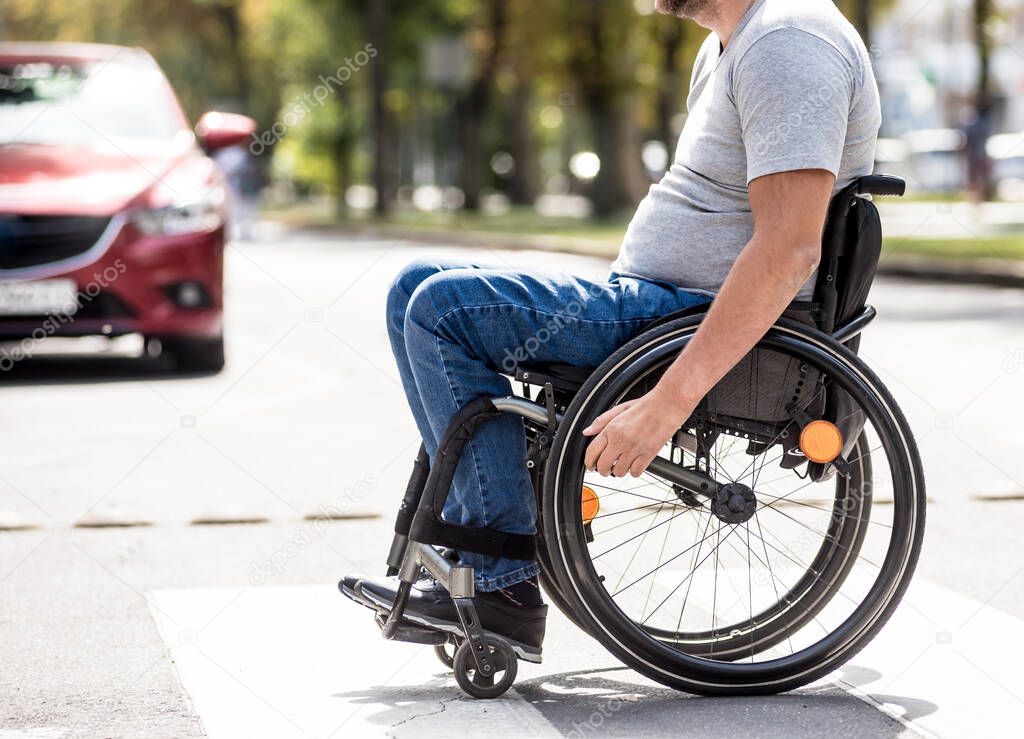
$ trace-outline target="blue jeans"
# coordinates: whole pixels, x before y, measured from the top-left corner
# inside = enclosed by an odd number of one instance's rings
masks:
[[[672,312],[707,302],[709,298],[669,284],[611,275],[605,280],[591,280],[569,275],[551,275],[464,264],[417,261],[404,268],[390,287],[387,302],[387,328],[408,402],[431,459],[454,413],[475,398],[511,395],[511,383],[502,373],[512,373],[518,363],[562,363],[594,368],[652,321]],[[535,534],[536,502],[525,463],[526,445],[522,420],[507,416],[482,425],[462,456],[444,511],[444,519],[464,526],[487,527],[514,534]],[[484,592],[506,587],[538,574],[537,563],[459,552],[463,561],[474,568],[477,588]]]

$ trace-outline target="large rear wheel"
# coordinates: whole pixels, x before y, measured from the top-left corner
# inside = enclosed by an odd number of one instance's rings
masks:
[[[649,471],[640,478],[604,478],[582,467],[587,440],[580,432],[598,414],[649,389],[694,333],[698,321],[684,318],[639,337],[611,357],[582,388],[566,414],[549,457],[544,484],[543,536],[560,597],[582,626],[631,667],[667,685],[703,694],[771,693],[798,687],[835,670],[866,644],[890,616],[908,584],[918,555],[924,523],[924,486],[917,452],[903,416],[879,380],[849,351],[818,333],[786,322],[762,340],[755,361],[744,364],[741,378],[726,378],[662,454],[681,467],[699,470],[746,496],[747,508],[739,511],[681,489]],[[844,393],[847,411],[863,419],[827,474],[804,458],[796,441],[802,426],[816,419],[850,431],[846,418],[827,421],[829,397]],[[580,496],[584,485],[599,494],[601,512],[586,526]]]

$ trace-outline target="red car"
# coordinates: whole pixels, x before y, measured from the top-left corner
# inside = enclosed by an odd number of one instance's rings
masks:
[[[227,193],[209,152],[245,142],[256,128],[248,117],[224,113],[205,113],[193,133],[172,88],[152,57],[143,50],[103,45],[5,42],[0,49],[0,340],[10,342],[0,352],[0,370],[31,353],[35,343],[53,335],[72,336],[142,334],[150,354],[170,353],[181,371],[216,372],[223,367],[223,258]]]

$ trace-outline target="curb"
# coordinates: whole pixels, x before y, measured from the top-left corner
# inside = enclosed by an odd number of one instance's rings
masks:
[[[1024,289],[1024,262],[1009,260],[987,259],[963,259],[947,260],[907,256],[896,258],[886,257],[884,253],[877,273],[882,275],[904,279],[951,284],[987,286],[991,287]]]

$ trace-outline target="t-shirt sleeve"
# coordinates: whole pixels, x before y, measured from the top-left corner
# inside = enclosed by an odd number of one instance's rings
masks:
[[[792,27],[770,32],[751,46],[736,66],[733,77],[733,95],[738,112],[747,159],[747,183],[766,175],[804,169],[822,169],[838,175],[842,158],[853,99],[860,80],[850,63],[833,45],[811,34]]]

